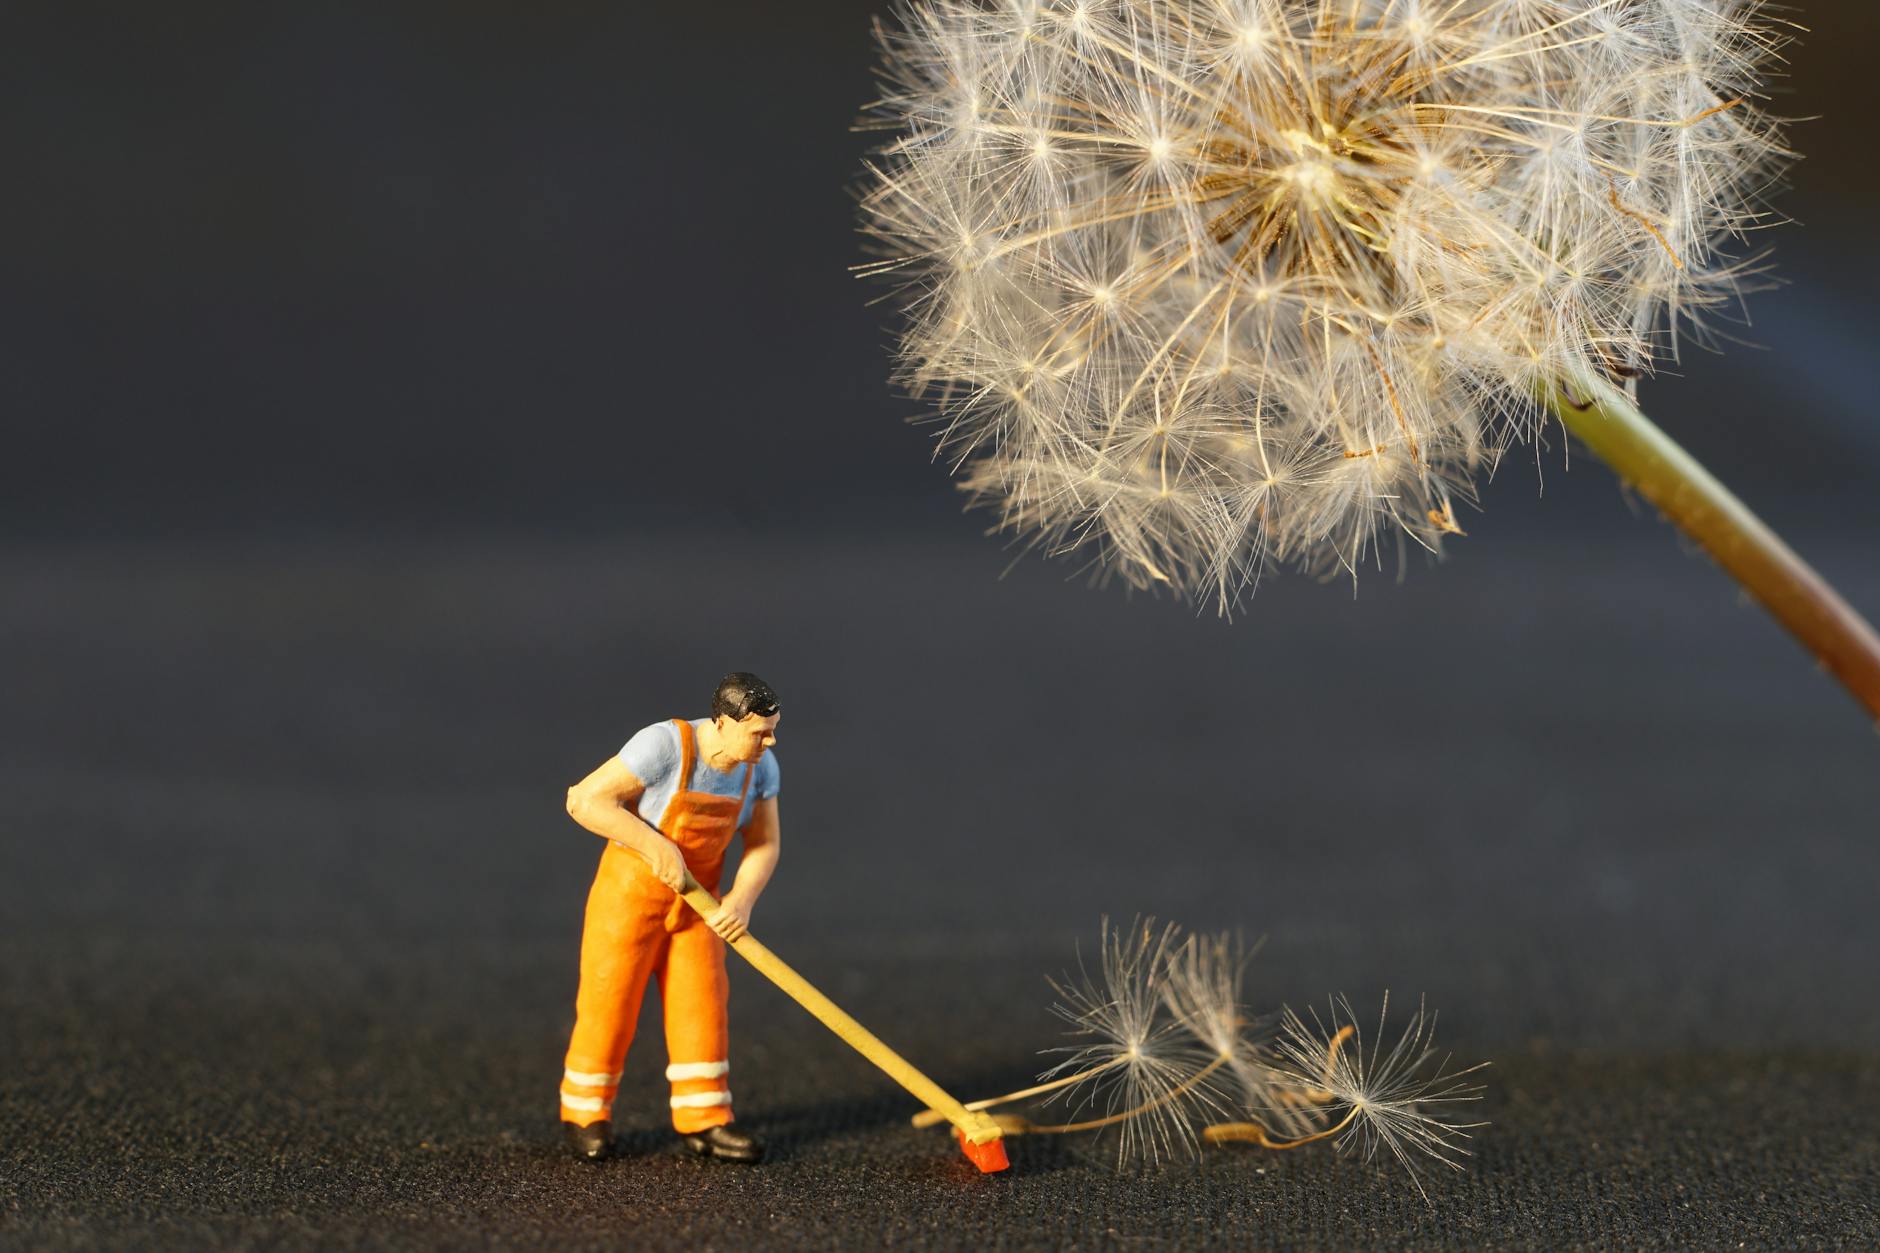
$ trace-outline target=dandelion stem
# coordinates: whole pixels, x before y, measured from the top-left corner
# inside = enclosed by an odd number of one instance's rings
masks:
[[[1603,379],[1586,374],[1556,388],[1545,400],[1565,426],[1703,548],[1801,642],[1873,717],[1880,720],[1880,634],[1815,571],[1697,461],[1642,414],[1621,391]]]
[[[1181,1084],[1159,1097],[1133,1109],[1095,1119],[1069,1124],[1047,1125],[1028,1125],[1025,1130],[1027,1134],[1066,1134],[1099,1129],[1145,1114],[1178,1098],[1196,1086],[1228,1060],[1226,1054],[1216,1058],[1201,1070]]]
[[[1243,1142],[1250,1141],[1268,1149],[1287,1150],[1303,1146],[1336,1135],[1348,1127],[1359,1114],[1359,1107],[1354,1105],[1339,1122],[1318,1132],[1290,1140],[1275,1141],[1269,1138],[1267,1131],[1262,1125],[1252,1122],[1220,1123],[1207,1126],[1202,1133],[1203,1137],[1211,1143]]]
[[[970,1102],[964,1107],[970,1111],[981,1111],[1076,1084],[1127,1061],[1126,1057],[1118,1057],[1094,1067],[1041,1084],[999,1096]],[[945,1120],[945,1116],[936,1110],[928,1109],[914,1115],[911,1120],[913,1126],[919,1128],[937,1125]]]

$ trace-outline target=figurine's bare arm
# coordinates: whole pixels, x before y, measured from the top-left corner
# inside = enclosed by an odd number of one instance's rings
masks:
[[[733,885],[722,898],[720,909],[706,920],[715,932],[728,941],[736,940],[745,933],[756,902],[773,874],[780,856],[781,844],[778,798],[756,800],[744,831],[744,847]]]
[[[634,851],[646,861],[657,879],[676,892],[683,889],[685,866],[678,847],[629,808],[645,791],[645,786],[618,757],[610,758],[567,792],[567,812],[582,828]]]

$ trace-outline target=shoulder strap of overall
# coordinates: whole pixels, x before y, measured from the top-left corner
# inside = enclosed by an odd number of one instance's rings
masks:
[[[694,729],[688,720],[676,717],[672,721],[678,732],[681,749],[681,761],[680,770],[676,783],[676,791],[688,791],[696,757],[696,745]]]

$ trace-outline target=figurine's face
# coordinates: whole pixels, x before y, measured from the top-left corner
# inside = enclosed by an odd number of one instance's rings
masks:
[[[764,751],[776,743],[776,728],[780,719],[780,713],[766,717],[752,714],[736,721],[721,715],[715,720],[721,747],[737,761],[754,762],[761,758]]]

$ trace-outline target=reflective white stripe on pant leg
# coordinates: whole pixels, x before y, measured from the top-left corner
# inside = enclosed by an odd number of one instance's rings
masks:
[[[678,1063],[667,1066],[665,1074],[666,1080],[674,1082],[688,1080],[716,1079],[728,1075],[728,1061],[709,1062]]]
[[[564,1071],[564,1082],[582,1086],[616,1086],[622,1077],[621,1073],[609,1074],[594,1072],[580,1072],[569,1069]]]
[[[560,1096],[560,1104],[567,1109],[585,1112],[604,1112],[609,1104],[601,1098],[572,1096],[562,1092]]]
[[[671,1096],[670,1105],[674,1109],[699,1108],[731,1104],[731,1093],[722,1090],[710,1092]]]

